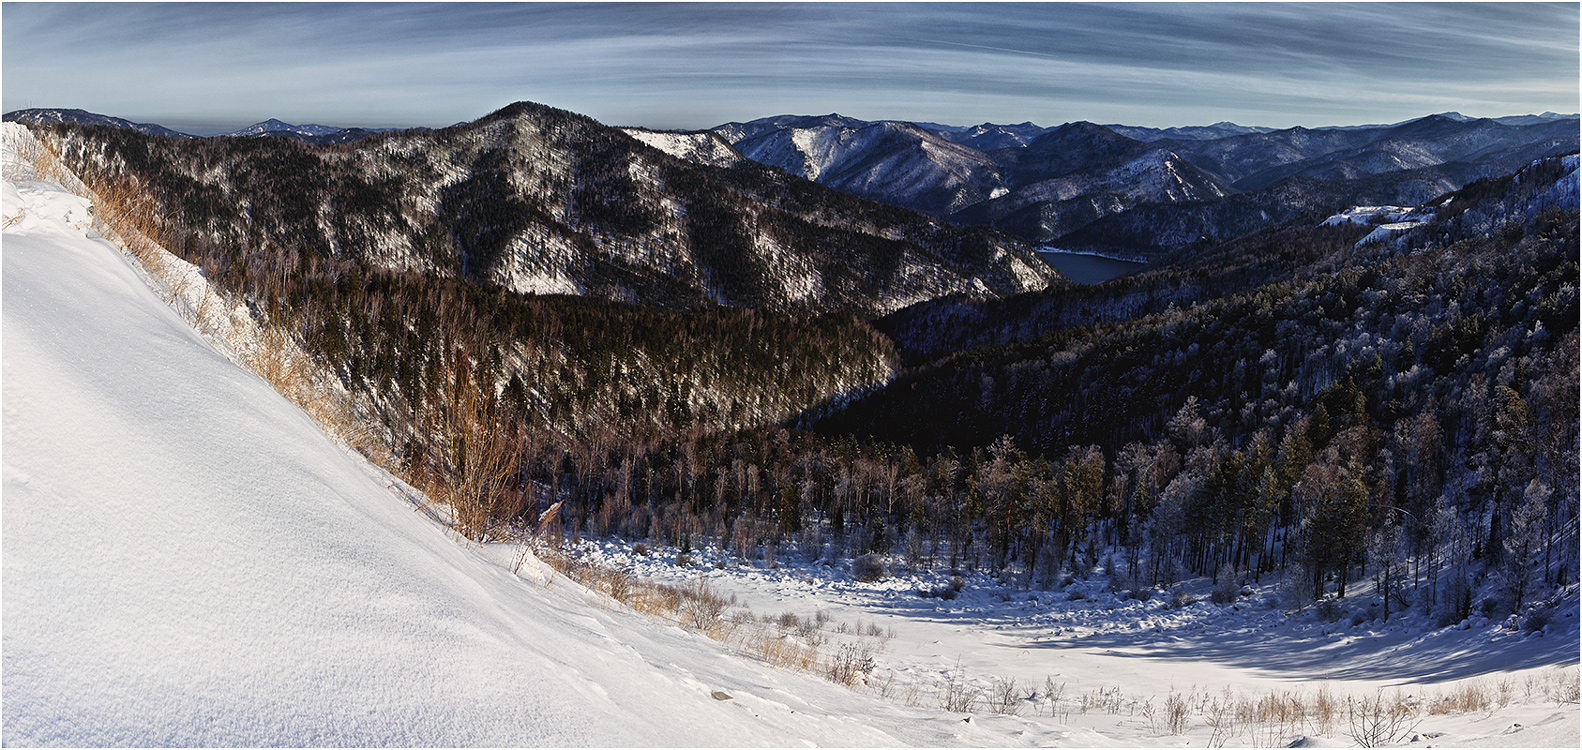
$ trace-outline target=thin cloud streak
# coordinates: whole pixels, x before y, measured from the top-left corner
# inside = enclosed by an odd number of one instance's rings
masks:
[[[3,8],[3,107],[71,106],[177,126],[179,119],[240,125],[270,116],[337,125],[449,125],[523,98],[563,107],[613,123],[696,128],[789,111],[958,123],[1029,120],[1050,124],[1076,119],[1148,125],[1188,124],[1225,119],[1274,126],[1393,121],[1450,108],[1477,115],[1578,110],[1578,7],[1574,4],[721,4],[6,4]]]

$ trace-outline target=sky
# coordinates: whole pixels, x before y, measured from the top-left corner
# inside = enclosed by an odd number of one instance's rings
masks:
[[[73,107],[202,134],[227,131],[271,117],[298,123],[377,127],[444,126],[478,117],[522,99],[583,113],[610,124],[693,129],[788,112],[963,124],[1031,121],[1045,126],[1079,120],[1160,127],[1230,121],[1275,127],[1387,123],[1451,109],[1474,116],[1579,111],[1578,3],[1236,3],[1232,4],[828,3],[668,4],[455,3],[109,4],[4,2],[0,18],[0,108]]]

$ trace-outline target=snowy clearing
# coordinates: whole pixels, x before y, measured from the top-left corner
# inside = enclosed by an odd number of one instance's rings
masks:
[[[1110,741],[1154,745],[1199,744],[1215,730],[1200,720],[1189,723],[1184,736],[1165,735],[1146,716],[1148,702],[1158,710],[1172,693],[1200,697],[1331,693],[1338,696],[1402,695],[1423,703],[1471,684],[1512,693],[1508,705],[1478,714],[1425,716],[1412,733],[1432,745],[1576,745],[1579,707],[1537,699],[1530,684],[1577,679],[1578,629],[1576,586],[1556,609],[1567,615],[1538,633],[1523,633],[1505,622],[1475,617],[1463,626],[1437,630],[1417,611],[1353,624],[1351,610],[1340,621],[1324,622],[1310,609],[1292,613],[1282,607],[1273,582],[1244,593],[1234,605],[1209,602],[1210,582],[1202,578],[1186,588],[1196,603],[1172,608],[1168,591],[1141,602],[1110,591],[1104,575],[1073,581],[1058,591],[1029,590],[982,573],[966,576],[959,594],[945,599],[936,594],[952,588],[949,574],[937,571],[910,573],[898,565],[884,581],[858,582],[849,569],[810,561],[795,550],[779,549],[773,567],[721,555],[713,548],[691,550],[689,565],[676,564],[678,550],[657,547],[635,555],[629,542],[584,539],[577,554],[606,566],[629,569],[640,578],[676,584],[704,581],[759,614],[826,619],[825,629],[894,633],[885,641],[868,689],[925,705],[932,705],[954,679],[980,696],[980,712],[997,690],[1014,681],[1024,699],[1019,713],[1102,734]],[[1228,745],[1284,744],[1311,734],[1271,737],[1248,725]],[[1045,679],[1064,688],[1051,720]],[[1351,746],[1344,720],[1322,739]]]

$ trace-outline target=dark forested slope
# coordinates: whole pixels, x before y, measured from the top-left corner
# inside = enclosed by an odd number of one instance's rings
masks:
[[[1059,276],[1021,243],[989,230],[952,227],[920,215],[852,197],[750,162],[723,169],[679,160],[583,116],[521,102],[474,122],[442,130],[383,133],[343,145],[314,147],[282,139],[236,138],[168,140],[121,129],[64,124],[54,126],[68,161],[108,179],[130,181],[153,203],[154,213],[185,229],[219,263],[287,255],[298,265],[320,258],[465,279],[527,293],[564,293],[672,307],[720,304],[799,312],[880,312],[947,293],[994,296],[1041,288]]]

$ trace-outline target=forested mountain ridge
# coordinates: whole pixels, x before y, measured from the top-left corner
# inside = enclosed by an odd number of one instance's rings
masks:
[[[960,224],[987,223],[1038,243],[1172,259],[1184,248],[1201,248],[1310,213],[1330,213],[1365,200],[1362,193],[1385,196],[1393,203],[1417,203],[1477,179],[1507,174],[1532,160],[1578,148],[1577,117],[1551,114],[1490,119],[1445,113],[1388,125],[1280,129],[1244,127],[1228,123],[1198,128],[1150,129],[1077,122],[1056,127],[984,125],[968,128],[862,121],[836,115],[817,117],[780,116],[717,127],[712,131],[741,148],[746,156],[865,197],[922,210]],[[860,137],[882,124],[895,134],[889,139]],[[949,159],[936,142],[950,141]]]
[[[1563,214],[1576,208],[1576,156],[1540,160],[1514,175],[1476,182],[1436,202],[1442,206],[1432,221],[1391,241],[1354,246],[1368,228],[1318,227],[1268,232],[1225,247],[1214,262],[1190,271],[1158,271],[1092,288],[1026,295],[983,304],[944,300],[922,304],[878,321],[908,359],[918,366],[888,388],[854,404],[841,418],[865,422],[858,432],[918,441],[928,434],[959,446],[982,445],[1007,432],[1031,448],[1066,435],[1106,443],[1154,436],[1182,399],[1167,394],[1193,389],[1215,426],[1254,429],[1268,417],[1257,396],[1275,382],[1307,398],[1341,378],[1357,350],[1335,344],[1320,327],[1301,323],[1319,310],[1360,327],[1348,335],[1368,333],[1375,349],[1391,338],[1414,357],[1399,369],[1435,363],[1442,378],[1454,361],[1427,332],[1446,321],[1420,323],[1411,330],[1377,330],[1378,317],[1392,322],[1421,301],[1394,292],[1390,275],[1410,275],[1414,285],[1439,284],[1449,298],[1414,317],[1480,317],[1487,326],[1495,312],[1477,305],[1475,293],[1510,295],[1509,285],[1541,284],[1542,294],[1524,286],[1521,294],[1533,297],[1518,314],[1530,314],[1543,298],[1545,342],[1576,326],[1564,318],[1575,259],[1568,257]],[[952,404],[963,418],[911,419],[911,404]],[[1452,271],[1500,263],[1511,266],[1471,280],[1452,281]],[[1232,404],[1244,390],[1254,411],[1234,418]]]
[[[1076,122],[1058,126],[984,124],[968,127],[898,121],[866,121],[835,114],[816,116],[779,115],[702,130],[661,133],[633,127],[624,132],[673,156],[709,166],[732,167],[745,157],[854,195],[931,214],[958,226],[989,224],[1032,242],[1167,262],[1242,235],[1315,213],[1325,215],[1358,203],[1418,204],[1477,179],[1504,175],[1532,160],[1578,148],[1577,116],[1551,114],[1477,119],[1450,112],[1390,124],[1277,129],[1221,123],[1204,127],[1146,128]],[[246,131],[318,145],[348,142],[368,137],[373,131],[354,128],[319,134],[323,128],[265,121]],[[173,131],[75,110],[23,110],[5,116],[40,124],[54,122],[102,123],[176,135]]]
[[[207,242],[333,258],[484,282],[517,292],[572,294],[675,308],[720,304],[795,312],[881,312],[947,293],[993,296],[1041,288],[1059,276],[1021,242],[988,230],[953,227],[913,213],[857,199],[748,162],[720,169],[675,158],[588,118],[521,102],[477,121],[438,131],[405,131],[380,134],[336,147],[311,147],[279,139],[160,140],[121,130],[57,125],[69,158],[93,163],[95,170],[148,185],[159,214],[201,230]]]
[[[1048,317],[1047,308],[1017,298],[989,306],[963,323],[1012,333],[920,366],[822,422],[821,431],[903,442],[923,455],[962,455],[994,442],[990,455],[972,454],[987,529],[1033,522],[1027,534],[988,535],[988,554],[1033,570],[1052,544],[1057,556],[1128,545],[1130,580],[1170,580],[1184,572],[1236,580],[1268,570],[1303,571],[1290,584],[1314,597],[1345,584],[1360,563],[1394,591],[1409,576],[1414,595],[1399,596],[1455,622],[1474,608],[1470,593],[1492,578],[1502,593],[1477,606],[1510,612],[1545,583],[1576,581],[1578,378],[1578,159],[1575,155],[1538,161],[1512,176],[1476,181],[1445,199],[1433,221],[1384,242],[1336,242],[1274,281],[1154,312],[1025,335],[1027,315]],[[1148,285],[1146,277],[1112,286],[1119,306]],[[927,325],[893,327],[906,349],[906,336],[927,335]],[[947,317],[966,314],[959,304],[941,309]]]

